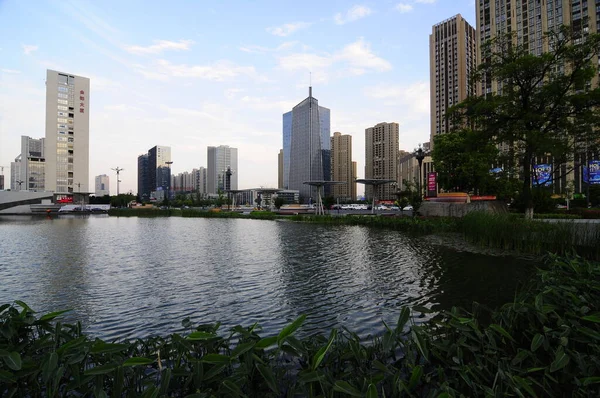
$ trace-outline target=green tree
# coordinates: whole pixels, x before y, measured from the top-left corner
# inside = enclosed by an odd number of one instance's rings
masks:
[[[331,209],[331,208],[335,202],[335,200],[333,196],[325,196],[322,200],[325,209]]]
[[[419,209],[422,203],[423,198],[421,194],[419,193],[418,184],[416,181],[412,182],[407,180],[403,180],[403,185],[404,189],[399,193],[400,199],[400,203],[404,205],[403,207],[409,204],[413,206],[413,215],[417,215]]]
[[[594,128],[600,120],[597,107],[600,102],[600,89],[589,84],[597,72],[597,66],[592,63],[600,45],[600,34],[588,34],[583,41],[579,34],[568,27],[562,27],[557,31],[546,34],[544,40],[553,51],[535,55],[531,54],[526,46],[520,45],[512,35],[500,36],[486,43],[482,48],[482,61],[472,80],[476,82],[498,82],[500,91],[477,97],[470,97],[449,112],[450,119],[457,125],[474,127],[492,142],[505,145],[512,159],[516,160],[521,172],[521,193],[527,208],[526,213],[528,217],[533,217],[532,171],[537,159],[544,156],[551,156],[555,165],[566,164],[585,143],[597,142],[597,132]],[[560,178],[560,167],[555,167],[554,179]]]
[[[481,131],[468,129],[462,129],[435,137],[432,155],[434,167],[438,174],[438,182],[441,188],[447,191],[476,192],[480,194],[490,194],[494,185],[493,180],[497,177],[489,172],[498,163],[498,149]]]
[[[283,204],[285,204],[285,199],[283,197],[279,197],[279,196],[275,198],[274,202],[274,206],[278,209],[280,209]]]

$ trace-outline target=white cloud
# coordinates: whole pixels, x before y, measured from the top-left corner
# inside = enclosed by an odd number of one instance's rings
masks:
[[[0,69],[0,70],[2,73],[13,74],[19,74],[22,72],[18,70],[6,69]]]
[[[338,13],[334,16],[334,20],[336,24],[341,25],[361,19],[371,14],[372,10],[368,7],[359,5],[355,5],[344,14]]]
[[[239,88],[232,88],[225,90],[224,95],[227,99],[234,99],[237,97],[238,93],[244,92],[246,90]]]
[[[271,98],[245,96],[241,98],[241,100],[245,107],[257,110],[274,110],[282,113],[288,111],[296,105],[296,102],[287,100],[275,100]]]
[[[395,6],[395,8],[401,13],[407,13],[413,10],[413,6],[410,4],[404,3],[400,3]]]
[[[338,55],[339,58],[345,60],[354,67],[364,71],[368,69],[381,72],[393,69],[392,68],[391,64],[386,60],[375,55],[371,50],[370,45],[361,38],[357,41],[346,46]]]
[[[278,52],[290,49],[299,43],[296,41],[288,41],[290,42],[285,42],[274,48],[270,48],[256,45],[251,45],[238,48],[243,52],[261,54],[272,52]]]
[[[430,97],[429,82],[425,81],[418,81],[408,85],[389,85],[381,84],[365,90],[365,95],[371,98],[383,100],[385,105],[390,106],[398,106],[409,111],[407,114],[417,117],[429,116],[430,110]]]
[[[284,57],[279,57],[279,65],[282,69],[290,71],[301,70],[308,70],[313,72],[313,80],[316,82],[322,82],[327,80],[331,68],[337,65],[341,65],[339,69],[334,72],[337,76],[360,75],[371,71],[384,72],[392,69],[392,65],[386,60],[374,54],[371,49],[369,44],[361,38],[360,39],[347,45],[342,49],[332,54],[295,53]]]
[[[437,0],[415,0],[416,3],[427,4],[431,4],[436,3]]]
[[[23,48],[23,52],[25,55],[29,55],[34,51],[38,50],[38,46],[36,45],[29,45],[23,44],[22,47]]]
[[[295,32],[295,31],[309,27],[312,24],[305,22],[296,22],[294,23],[290,23],[275,27],[270,27],[266,28],[267,32],[273,35],[278,36],[284,37],[289,35]]]
[[[238,77],[247,77],[259,82],[268,82],[269,80],[266,76],[260,75],[253,66],[241,66],[225,60],[216,62],[210,65],[199,65],[173,64],[169,61],[164,59],[158,59],[150,68],[139,64],[133,65],[133,69],[148,79],[166,81],[170,78],[196,78],[219,82],[233,80]]]
[[[155,54],[159,54],[166,50],[181,51],[185,51],[189,50],[191,46],[194,42],[191,40],[180,40],[177,42],[165,40],[155,40],[154,44],[145,47],[141,46],[129,46],[125,47],[125,50],[130,53],[140,55]]]

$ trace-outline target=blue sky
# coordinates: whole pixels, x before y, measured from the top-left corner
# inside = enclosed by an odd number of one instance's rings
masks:
[[[358,177],[364,177],[364,130],[382,121],[400,123],[400,149],[411,150],[429,137],[429,36],[433,25],[459,13],[474,25],[475,4],[473,0],[321,1],[104,1],[100,2],[0,0],[0,166],[8,166],[20,152],[20,136],[44,137],[46,68],[90,77],[90,187],[95,175],[108,174],[111,178],[111,194],[116,192],[116,179],[110,168],[123,167],[121,191],[137,191],[137,157],[155,145],[171,146],[174,174],[206,165],[206,146],[230,145],[238,148],[238,177],[240,188],[277,185],[277,154],[282,145],[282,114],[307,97],[310,71],[314,95],[321,105],[331,109],[331,130],[353,135],[353,159],[358,162]]]

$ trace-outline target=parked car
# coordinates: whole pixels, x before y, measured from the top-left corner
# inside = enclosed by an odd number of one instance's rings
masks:
[[[394,205],[395,206],[391,206],[390,209],[390,210],[395,211],[400,211],[400,208],[399,207]]]
[[[401,210],[406,211],[413,211],[413,206],[411,205],[409,205],[405,207]]]

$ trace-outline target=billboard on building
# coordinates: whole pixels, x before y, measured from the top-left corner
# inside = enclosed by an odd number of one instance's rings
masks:
[[[583,171],[583,179],[584,183],[596,184],[600,184],[600,160],[592,160],[588,162],[588,166],[584,166]]]
[[[552,165],[548,164],[539,164],[533,166],[532,184],[535,186],[548,186],[552,185]]]

